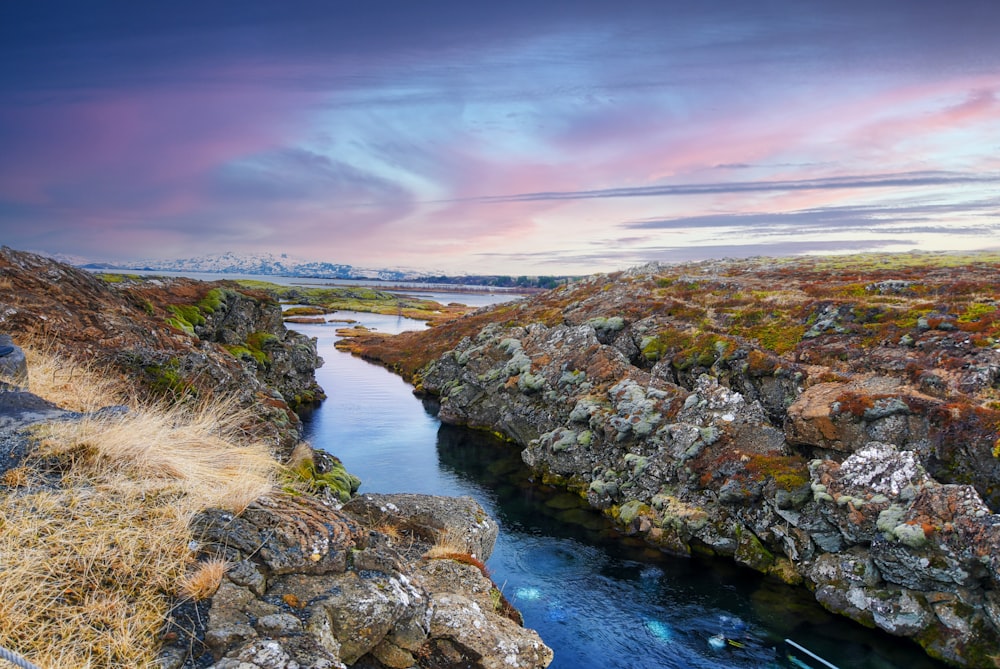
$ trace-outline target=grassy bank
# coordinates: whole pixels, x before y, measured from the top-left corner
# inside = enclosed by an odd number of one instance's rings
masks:
[[[88,412],[110,405],[127,405],[127,411],[105,411],[80,420],[35,426],[32,434],[37,447],[24,465],[5,473],[0,485],[0,643],[43,667],[153,667],[164,621],[176,599],[210,596],[223,574],[224,564],[196,562],[190,550],[189,520],[200,510],[217,506],[238,513],[254,500],[273,491],[279,467],[263,444],[249,443],[237,427],[241,417],[228,401],[193,406],[143,405],[131,401],[126,382],[76,364],[45,348],[21,343],[27,352],[32,392],[67,409]]]

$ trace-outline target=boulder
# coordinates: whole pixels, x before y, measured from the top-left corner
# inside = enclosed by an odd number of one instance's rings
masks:
[[[501,604],[503,596],[474,559],[423,559],[418,556],[443,537],[456,549],[486,557],[493,549],[498,525],[470,498],[449,498],[420,495],[363,495],[336,510],[317,499],[282,494],[253,503],[240,517],[221,512],[205,512],[194,523],[200,554],[224,556],[233,564],[211,602],[202,641],[215,669],[290,669],[294,667],[342,667],[355,664],[399,668],[440,666],[443,658],[465,667],[546,667],[553,655],[534,632],[512,621]],[[178,654],[170,648],[165,648],[164,661]]]
[[[0,357],[0,392],[21,391],[27,391],[29,387],[28,370],[25,354],[21,348],[15,345],[10,336],[6,334],[0,334],[0,349],[11,351]]]
[[[448,498],[437,496],[403,493],[389,494],[365,493],[354,497],[343,506],[342,511],[362,520],[369,527],[390,526],[407,533],[426,543],[444,542],[456,551],[469,554],[485,563],[492,553],[498,533],[499,527],[471,497]]]

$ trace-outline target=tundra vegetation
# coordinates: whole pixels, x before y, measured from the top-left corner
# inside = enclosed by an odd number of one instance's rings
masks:
[[[714,553],[812,590],[823,606],[870,626],[913,639],[934,656],[960,666],[1000,667],[1000,572],[994,557],[1000,550],[1000,314],[1000,254],[877,254],[827,258],[762,258],[646,266],[620,273],[587,277],[528,299],[480,310],[426,331],[387,336],[360,332],[338,346],[392,368],[414,383],[417,392],[439,397],[441,420],[488,430],[515,442],[539,477],[581,495],[631,533],[671,553]]]
[[[497,645],[511,648],[523,667],[545,667],[553,656],[536,635],[503,616],[492,583],[476,566],[452,560],[419,559],[439,533],[455,537],[457,553],[487,559],[498,529],[474,501],[426,496],[383,496],[377,507],[400,512],[370,529],[359,518],[374,513],[356,493],[360,482],[334,457],[299,442],[300,424],[294,409],[323,397],[313,372],[321,363],[314,340],[284,329],[279,304],[269,295],[226,282],[124,276],[109,280],[33,254],[0,247],[0,335],[16,344],[0,392],[0,644],[45,667],[107,667],[256,666],[344,666],[368,655],[391,667],[434,666],[444,656],[477,668]]]

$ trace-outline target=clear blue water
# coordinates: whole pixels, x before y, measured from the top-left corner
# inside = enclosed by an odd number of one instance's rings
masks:
[[[582,507],[574,496],[533,483],[515,448],[481,433],[442,424],[435,417],[435,406],[414,397],[409,386],[390,372],[332,348],[337,325],[295,325],[296,330],[317,338],[326,364],[316,374],[329,397],[306,421],[308,440],[341,458],[349,470],[363,479],[362,491],[471,495],[501,524],[500,539],[487,567],[504,593],[523,613],[526,625],[535,629],[555,652],[554,669],[620,668],[624,669],[801,667],[787,659],[783,639],[791,638],[842,669],[936,669],[944,666],[927,658],[916,646],[827,614],[807,593],[771,581],[724,560],[672,558],[616,533],[600,515]],[[393,316],[350,314],[365,325],[389,333],[424,327],[421,323]],[[720,632],[742,645],[714,649],[710,640]]]

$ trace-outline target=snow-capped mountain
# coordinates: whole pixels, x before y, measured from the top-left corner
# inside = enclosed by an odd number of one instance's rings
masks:
[[[372,269],[356,268],[351,265],[301,260],[284,254],[227,252],[185,259],[167,260],[149,260],[115,263],[89,263],[80,266],[91,269],[143,270],[160,271],[235,274],[271,275],[302,277],[353,279],[409,280],[418,279],[428,275],[417,271],[396,269]]]

